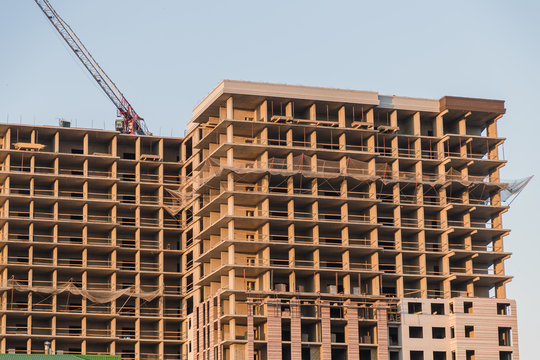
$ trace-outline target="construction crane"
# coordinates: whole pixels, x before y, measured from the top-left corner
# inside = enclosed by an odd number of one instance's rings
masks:
[[[47,18],[79,59],[116,107],[118,111],[118,116],[124,119],[116,121],[116,130],[127,134],[150,135],[143,118],[139,116],[114,83],[102,69],[70,27],[57,13],[48,0],[35,0],[35,1]]]

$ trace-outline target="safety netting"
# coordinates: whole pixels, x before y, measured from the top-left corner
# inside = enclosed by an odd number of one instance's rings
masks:
[[[123,296],[128,296],[134,298],[140,298],[148,302],[158,297],[162,293],[162,289],[147,292],[143,291],[138,291],[134,286],[130,286],[123,289],[115,290],[86,290],[78,286],[72,281],[68,281],[65,283],[58,286],[39,286],[29,285],[14,279],[9,279],[7,282],[7,286],[0,289],[4,290],[22,292],[33,292],[54,295],[64,293],[68,293],[81,296],[95,303],[107,303],[115,300]]]

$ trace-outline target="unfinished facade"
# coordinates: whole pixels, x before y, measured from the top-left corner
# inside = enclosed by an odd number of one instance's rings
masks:
[[[385,96],[370,92],[231,81],[224,81],[195,108],[184,139],[123,135],[115,132],[13,125],[0,126],[2,175],[0,352],[40,352],[48,339],[54,351],[118,354],[127,359],[260,360],[286,359],[421,360],[518,359],[515,302],[506,298],[504,261],[511,255],[503,249],[502,213],[508,209],[501,201],[499,170],[506,162],[498,158],[498,147],[505,141],[497,135],[496,122],[505,112],[503,101],[447,97],[437,100]]]
[[[192,164],[193,176],[186,188],[197,195],[193,204],[195,245],[185,250],[197,263],[184,277],[195,290],[184,300],[197,306],[187,312],[193,329],[189,340],[192,359],[380,359],[385,360],[518,359],[515,303],[506,299],[504,261],[509,256],[501,243],[508,230],[502,228],[501,215],[507,208],[501,204],[499,170],[505,163],[498,158],[498,148],[504,140],[497,135],[496,122],[505,111],[503,101],[445,97],[440,100],[412,99],[367,92],[225,81],[206,97],[194,111],[185,142],[193,143],[194,152],[185,164]]]
[[[43,127],[1,125],[0,130],[2,147],[0,151],[1,173],[1,302],[1,329],[0,352],[40,353],[44,351],[44,341],[50,341],[52,353],[95,354],[119,354],[125,359],[181,359],[181,346],[184,340],[181,330],[181,301],[183,292],[181,287],[182,221],[164,208],[170,201],[165,188],[180,185],[182,162],[180,156],[181,139],[127,136],[114,132]]]

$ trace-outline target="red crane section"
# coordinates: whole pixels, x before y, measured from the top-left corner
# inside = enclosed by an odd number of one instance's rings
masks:
[[[114,83],[108,76],[94,59],[90,53],[67,23],[59,16],[48,0],[35,0],[35,1],[47,18],[86,68],[105,93],[114,104],[123,120],[117,122],[116,129],[123,133],[145,135],[150,134],[143,119],[136,112]]]

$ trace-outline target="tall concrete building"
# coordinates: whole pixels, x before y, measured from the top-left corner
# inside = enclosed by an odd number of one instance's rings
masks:
[[[499,169],[506,163],[497,156],[504,139],[497,135],[497,121],[505,112],[504,101],[449,97],[436,100],[381,95],[371,92],[232,81],[223,81],[195,108],[184,139],[126,135],[111,131],[1,124],[0,129],[1,269],[0,352],[42,353],[47,340],[53,353],[118,354],[124,359],[255,360],[299,359],[404,360],[515,360],[519,359],[515,301],[506,299],[504,261],[511,255],[503,249],[504,230],[500,216],[508,209],[502,202]]]

